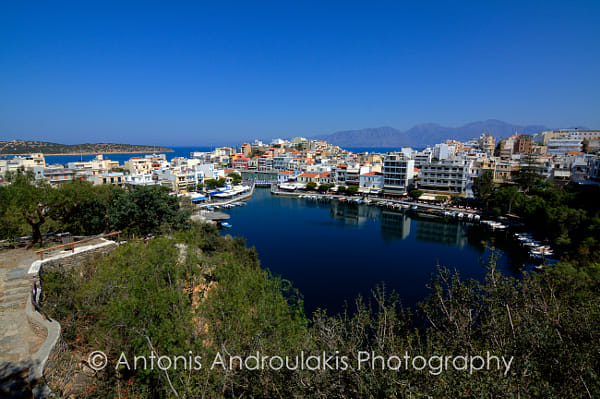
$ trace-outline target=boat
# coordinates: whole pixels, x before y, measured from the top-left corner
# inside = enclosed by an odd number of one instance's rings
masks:
[[[230,228],[233,226],[227,222],[222,222],[220,223],[221,227],[226,228]]]

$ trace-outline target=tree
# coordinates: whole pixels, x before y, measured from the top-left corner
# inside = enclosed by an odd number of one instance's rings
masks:
[[[588,139],[584,139],[582,143],[582,152],[584,153],[588,153],[589,149],[589,141]]]
[[[533,188],[538,182],[538,181],[543,179],[543,177],[540,172],[541,172],[541,168],[535,156],[530,151],[522,161],[519,171],[516,178],[516,181],[522,189],[523,189],[527,192]]]
[[[242,182],[242,178],[240,174],[231,172],[233,173],[228,173],[227,176],[232,178],[232,183],[235,185],[237,185],[241,183]]]
[[[358,186],[354,185],[349,185],[346,189],[346,194],[351,195],[353,195],[357,193],[358,191]]]
[[[91,189],[91,183],[81,180],[76,180],[69,182],[58,188],[52,188],[45,179],[35,179],[33,173],[19,170],[6,176],[10,184],[2,189],[2,200],[0,206],[0,212],[4,221],[15,223],[27,223],[31,229],[32,239],[31,246],[44,243],[41,231],[42,227],[48,220],[63,221],[83,202],[93,197],[93,193]],[[16,219],[14,215],[21,215]],[[16,231],[13,225],[12,231]]]
[[[318,191],[321,192],[327,192],[335,185],[331,184],[321,184],[320,186],[319,184]]]
[[[109,220],[111,224],[115,229],[141,235],[160,232],[163,228],[168,229],[180,227],[184,225],[187,218],[187,212],[180,211],[179,203],[177,197],[169,194],[170,190],[166,187],[158,186],[141,186],[130,192],[121,191],[117,192],[108,213]]]
[[[217,179],[209,179],[205,181],[205,184],[208,189],[216,189],[216,188],[224,186],[226,183],[225,179],[221,178]]]
[[[424,193],[422,190],[412,190],[409,192],[409,196],[414,199],[417,199],[421,197]]]
[[[312,181],[308,181],[310,182],[307,182],[306,187],[307,190],[314,190],[317,186],[318,185],[314,182]]]
[[[511,213],[513,205],[518,199],[521,194],[516,186],[506,186],[508,187],[503,187],[495,191],[491,199],[495,206],[502,210],[506,211],[507,213]]]
[[[495,189],[495,183],[493,182],[494,176],[494,172],[491,170],[484,170],[482,174],[475,179],[473,185],[473,192],[476,198],[482,201],[486,207]]]
[[[448,200],[448,198],[449,197],[441,195],[443,196],[437,196],[435,197],[436,201],[440,202],[442,204],[446,203]]]

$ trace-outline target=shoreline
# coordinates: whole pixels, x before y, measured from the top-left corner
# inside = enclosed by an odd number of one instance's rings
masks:
[[[49,156],[68,156],[91,155],[100,155],[123,154],[144,154],[157,153],[172,152],[176,152],[172,148],[167,151],[117,151],[105,152],[101,151],[91,152],[62,153],[58,153],[48,154],[42,153],[44,157]],[[18,156],[31,155],[33,152],[26,152],[28,153],[8,154],[1,154],[1,156]]]

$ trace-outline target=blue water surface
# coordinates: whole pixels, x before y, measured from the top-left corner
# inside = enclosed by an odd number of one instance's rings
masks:
[[[387,289],[393,289],[398,293],[404,305],[413,306],[430,294],[426,286],[439,265],[458,270],[463,277],[482,279],[492,246],[501,248],[498,268],[507,275],[520,276],[525,259],[504,231],[492,236],[482,227],[454,221],[421,218],[372,206],[334,202],[324,203],[303,199],[272,196],[268,189],[258,189],[246,206],[226,210],[231,216],[232,227],[222,233],[245,237],[249,246],[256,246],[262,266],[293,283],[304,296],[306,310],[309,315],[318,308],[325,308],[332,312],[343,311],[345,302],[352,304],[359,294],[367,298],[378,284],[385,283]]]

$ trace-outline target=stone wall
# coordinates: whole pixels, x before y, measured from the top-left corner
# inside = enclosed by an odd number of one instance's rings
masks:
[[[39,330],[46,329],[47,338],[35,357],[33,366],[29,374],[29,381],[35,386],[34,391],[35,398],[50,396],[50,388],[56,392],[64,392],[65,388],[71,385],[77,364],[62,337],[60,324],[55,320],[48,319],[43,315],[36,311],[32,302],[33,292],[27,303],[27,315],[30,322],[37,334],[43,333]],[[105,241],[104,243],[77,248],[75,253],[69,252],[60,254],[41,261],[35,261],[31,266],[28,274],[33,277],[41,277],[46,272],[85,267],[93,258],[105,256],[114,251],[118,246],[115,242]],[[41,286],[33,299],[37,302],[40,297]]]

